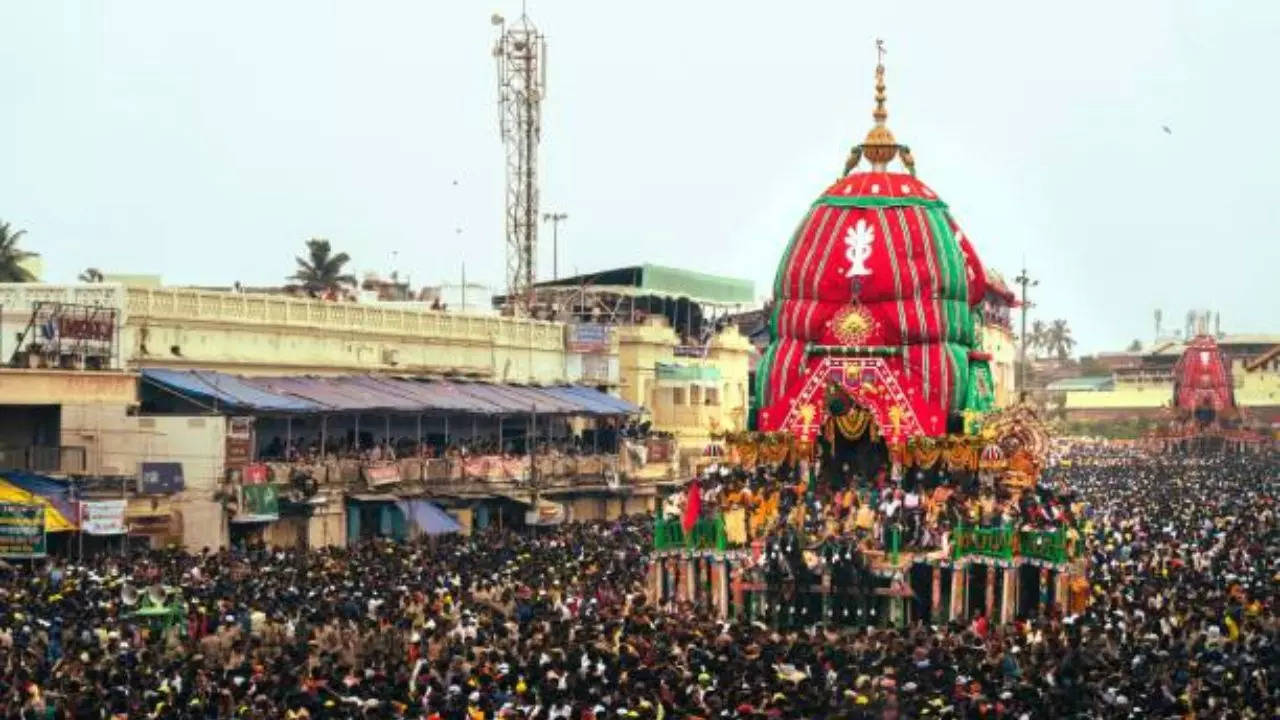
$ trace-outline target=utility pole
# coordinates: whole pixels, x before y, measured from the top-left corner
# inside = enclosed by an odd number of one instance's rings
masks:
[[[1036,287],[1039,281],[1031,278],[1024,264],[1020,274],[1013,280],[1021,286],[1020,308],[1021,312],[1021,333],[1019,351],[1019,375],[1018,379],[1019,401],[1025,401],[1027,396],[1026,375],[1027,363],[1026,359],[1027,339],[1027,311],[1030,305],[1027,295],[1028,287]]]
[[[558,280],[558,225],[569,217],[567,213],[559,212],[543,213],[542,218],[544,222],[551,222],[553,229],[553,280]]]

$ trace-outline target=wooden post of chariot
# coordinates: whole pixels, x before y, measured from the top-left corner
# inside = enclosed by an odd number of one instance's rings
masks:
[[[728,619],[730,610],[729,587],[729,560],[723,557],[713,560],[714,565],[713,584],[716,600],[717,614],[720,619]]]
[[[1018,593],[1017,589],[1019,570],[1017,565],[1004,569],[1002,579],[1002,597],[1000,617],[1001,623],[1011,623],[1016,615],[1018,599]]]
[[[691,604],[696,603],[697,599],[697,567],[695,558],[686,556],[682,559],[683,563],[684,587],[684,599]]]
[[[995,597],[995,577],[998,567],[994,564],[987,566],[987,571],[985,575],[985,599],[984,610],[989,622],[995,623],[994,613]]]
[[[941,577],[942,573],[940,565],[933,565],[931,572],[931,583],[930,614],[931,620],[936,623],[941,621],[945,618],[945,614],[941,605]]]
[[[949,620],[963,619],[966,613],[967,567],[962,565],[958,565],[953,568]]]

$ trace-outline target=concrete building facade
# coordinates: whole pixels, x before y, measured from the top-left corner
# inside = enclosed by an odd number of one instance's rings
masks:
[[[654,429],[675,435],[683,446],[700,448],[714,433],[745,430],[749,404],[749,361],[753,348],[732,324],[714,336],[706,347],[698,352],[682,352],[677,335],[662,317],[654,316],[640,324],[617,327],[622,398],[649,410]]]
[[[0,369],[0,431],[12,425],[16,434],[8,442],[25,454],[8,453],[0,441],[0,465],[8,457],[28,459],[34,447],[53,458],[30,470],[92,478],[117,478],[130,515],[155,545],[179,541],[192,548],[225,546],[237,530],[228,520],[238,486],[229,456],[232,417],[198,408],[167,415],[140,413],[141,369],[198,370],[257,376],[334,376],[360,374],[445,377],[461,380],[538,385],[578,384],[611,389],[651,410],[655,428],[671,431],[700,449],[714,430],[745,428],[748,343],[733,331],[722,332],[695,356],[683,357],[675,332],[658,325],[607,327],[602,344],[584,349],[569,341],[572,327],[561,322],[451,313],[400,304],[335,302],[274,295],[101,283],[76,285],[0,284],[0,358],[20,358],[31,367]],[[305,515],[282,516],[261,530],[263,540],[283,545],[347,543],[350,488],[359,486],[362,470],[355,462],[342,462],[323,467],[320,476],[340,480],[330,491],[322,488]],[[69,354],[61,359],[27,351],[45,331],[33,309],[39,303],[57,304],[110,318],[111,335],[90,370]],[[653,507],[653,480],[670,478],[679,468],[673,463],[645,474],[630,457],[625,465],[649,487],[615,486],[605,470],[595,468],[599,487],[548,489],[546,496],[564,504],[571,518],[610,517]],[[493,513],[476,513],[474,501],[496,491],[427,462],[406,460],[400,474],[421,493],[445,477],[456,500],[448,509],[466,529]],[[144,463],[181,463],[182,490],[162,496],[140,494],[136,480]],[[273,468],[273,478],[288,479],[288,465]]]

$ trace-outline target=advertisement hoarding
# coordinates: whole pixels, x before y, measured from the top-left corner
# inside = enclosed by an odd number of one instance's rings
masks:
[[[35,558],[46,556],[45,508],[40,505],[13,503],[0,503],[0,557],[12,559]]]

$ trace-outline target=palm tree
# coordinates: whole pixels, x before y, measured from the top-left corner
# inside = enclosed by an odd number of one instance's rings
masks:
[[[104,274],[98,269],[93,267],[89,267],[78,276],[78,281],[86,283],[100,283],[104,281]]]
[[[26,231],[22,230],[11,230],[10,225],[4,222],[0,222],[0,282],[35,282],[38,278],[23,265],[26,261],[39,257],[38,253],[18,249],[18,243]]]
[[[1024,341],[1028,350],[1035,356],[1038,350],[1044,348],[1046,341],[1046,327],[1043,321],[1039,320],[1034,320],[1030,331]]]
[[[289,279],[299,281],[306,290],[317,295],[339,290],[344,285],[354,286],[358,281],[352,274],[343,274],[343,268],[351,259],[345,251],[332,255],[329,241],[324,239],[311,239],[306,242],[307,257],[296,257],[298,269]]]
[[[1045,343],[1045,347],[1047,351],[1057,356],[1060,361],[1066,361],[1076,342],[1072,336],[1066,321],[1061,318],[1053,321],[1047,332]]]

